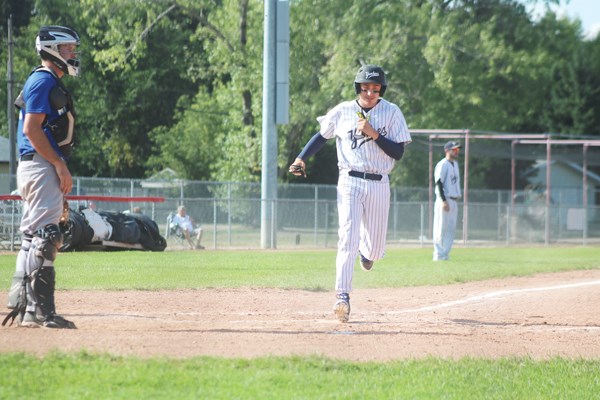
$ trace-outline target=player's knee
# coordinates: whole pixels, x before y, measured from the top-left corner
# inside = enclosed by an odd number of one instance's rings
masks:
[[[34,233],[34,236],[39,238],[46,239],[57,248],[61,247],[63,240],[63,235],[58,225],[56,224],[47,224],[44,228],[40,229]]]
[[[55,261],[58,250],[61,246],[63,241],[63,235],[57,224],[48,224],[42,229],[40,229],[34,233],[34,237],[31,243],[35,245],[35,247],[37,254],[46,260]]]

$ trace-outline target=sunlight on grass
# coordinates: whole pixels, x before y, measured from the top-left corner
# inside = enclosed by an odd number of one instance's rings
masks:
[[[60,254],[56,263],[58,289],[139,289],[152,290],[159,289],[223,287],[267,287],[290,288],[318,291],[332,290],[335,277],[335,250],[280,251],[240,250],[144,252],[129,251],[109,252],[81,252]],[[395,287],[429,285],[438,285],[517,276],[531,275],[537,273],[600,268],[600,249],[591,247],[571,248],[458,248],[453,251],[451,260],[447,262],[432,262],[430,249],[389,249],[385,258],[376,262],[372,272],[364,273],[357,264],[353,283],[355,288]],[[14,269],[15,255],[0,255],[0,279],[8,288]]]

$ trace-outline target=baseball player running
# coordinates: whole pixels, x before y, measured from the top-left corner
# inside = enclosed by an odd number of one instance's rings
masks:
[[[341,322],[348,322],[350,312],[350,296],[354,266],[358,254],[361,266],[366,271],[371,270],[374,262],[384,256],[390,200],[389,175],[396,161],[402,159],[405,144],[412,142],[403,114],[398,106],[382,98],[387,87],[384,69],[375,65],[364,65],[358,71],[354,80],[356,99],[340,103],[323,116],[317,118],[321,129],[309,141],[288,170],[295,175],[305,175],[305,160],[320,150],[327,139],[336,139],[339,174],[337,189],[337,200],[339,220],[339,238],[336,262],[336,301],[333,312]]]
[[[434,176],[436,199],[434,207],[433,236],[433,261],[449,260],[449,255],[453,244],[457,222],[458,208],[457,200],[461,198],[459,167],[457,160],[461,146],[459,143],[451,141],[444,145],[445,157],[436,164]]]
[[[3,326],[10,318],[11,323],[18,317],[19,326],[74,329],[76,324],[56,314],[54,297],[55,293],[55,275],[54,262],[62,241],[62,234],[58,225],[66,209],[64,196],[72,190],[72,177],[67,166],[73,143],[74,111],[71,96],[60,80],[65,75],[79,76],[79,61],[76,50],[80,42],[78,34],[72,29],[59,26],[43,26],[36,37],[36,49],[42,60],[40,65],[31,73],[15,103],[19,109],[18,138],[19,161],[17,172],[18,190],[23,199],[23,213],[20,229],[24,235],[16,262],[16,269],[9,295],[8,306],[12,311],[3,322]]]

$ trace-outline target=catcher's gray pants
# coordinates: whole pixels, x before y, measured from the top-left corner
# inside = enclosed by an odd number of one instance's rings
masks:
[[[20,229],[25,234],[33,235],[35,231],[39,230],[50,224],[58,224],[63,211],[64,196],[60,189],[60,181],[53,165],[36,153],[32,161],[20,161],[17,170],[17,184],[19,193],[23,199],[23,211]]]

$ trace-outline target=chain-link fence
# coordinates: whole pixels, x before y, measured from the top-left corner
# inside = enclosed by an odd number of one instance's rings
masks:
[[[337,219],[336,188],[332,185],[280,185],[277,200],[261,200],[260,184],[221,182],[175,181],[149,183],[143,180],[125,179],[75,178],[74,195],[142,197],[146,196],[165,197],[165,202],[110,202],[96,201],[97,210],[124,212],[138,206],[157,223],[165,235],[167,216],[181,204],[185,205],[188,213],[204,228],[203,244],[209,248],[261,248],[261,202],[266,201],[274,214],[273,226],[269,227],[272,247],[281,248],[312,247],[335,247],[337,243]],[[574,200],[572,195],[558,196],[550,206],[531,194],[520,192],[513,200],[510,191],[470,190],[468,207],[459,202],[459,220],[455,243],[467,245],[517,245],[529,243],[553,244],[558,243],[590,244],[600,242],[600,212],[596,206],[583,207]],[[392,188],[387,239],[389,245],[408,245],[431,246],[431,224],[433,213],[428,188]],[[9,200],[0,205],[0,241],[5,248],[19,242],[18,231],[21,207],[19,201]],[[86,204],[71,201],[71,207],[75,209]]]

